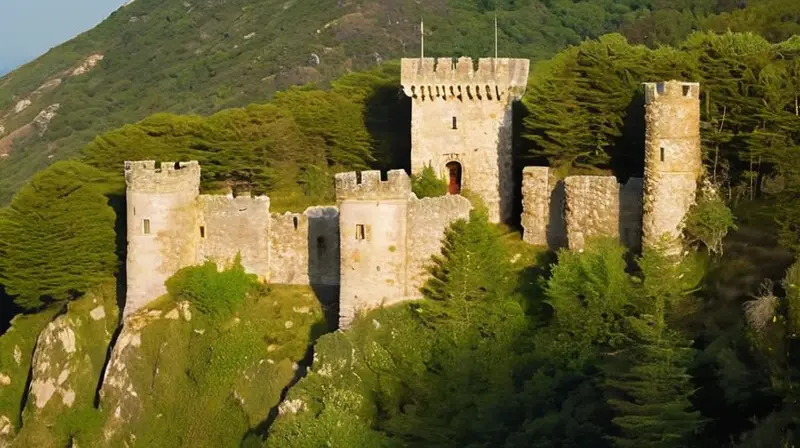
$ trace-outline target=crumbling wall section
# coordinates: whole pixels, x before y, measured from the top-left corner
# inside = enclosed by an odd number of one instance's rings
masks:
[[[319,285],[338,285],[340,256],[339,249],[339,215],[337,207],[310,207],[302,213],[273,214],[271,218],[271,230],[269,240],[271,264],[269,283],[286,284]]]
[[[522,192],[523,210],[521,218],[521,223],[523,227],[523,240],[528,243],[534,245],[546,246],[553,250],[566,246],[566,229],[564,219],[564,211],[565,189],[563,180],[558,179],[549,167],[527,167],[523,169]]]
[[[446,229],[455,221],[459,219],[469,219],[469,214],[472,207],[470,202],[465,198],[459,195],[449,195],[440,197],[417,199],[412,199],[409,204],[408,211],[408,239],[408,266],[407,270],[408,282],[408,296],[416,297],[421,296],[420,290],[429,276],[427,269],[430,265],[432,256],[440,253],[443,236]]]
[[[198,199],[201,212],[198,227],[192,231],[200,237],[200,248],[197,265],[207,260],[214,260],[221,267],[228,267],[234,260],[237,254],[241,255],[241,264],[247,272],[255,274],[262,280],[269,278],[270,263],[269,256],[268,237],[270,230],[269,198],[265,196],[252,197],[248,195],[233,196],[211,195],[201,195]]]
[[[587,240],[596,236],[609,236],[613,237],[619,235],[619,184],[614,176],[570,176],[565,179],[566,202],[565,207],[565,217],[568,243],[570,250],[583,250]]]
[[[308,217],[302,213],[293,213],[287,212],[283,214],[273,214],[271,218],[271,231],[269,236],[270,254],[270,273],[269,282],[279,284],[309,284],[309,265],[308,261],[309,241],[309,226]]]

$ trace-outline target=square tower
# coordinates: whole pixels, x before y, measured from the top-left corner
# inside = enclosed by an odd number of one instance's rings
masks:
[[[401,77],[404,93],[412,98],[411,151],[412,174],[417,174],[429,165],[443,179],[448,182],[450,194],[458,194],[463,187],[479,195],[487,207],[491,221],[500,222],[509,219],[512,211],[513,181],[512,162],[512,102],[521,98],[525,91],[529,70],[529,59],[480,58],[476,69],[471,58],[459,58],[455,64],[451,58],[415,58],[402,60]]]

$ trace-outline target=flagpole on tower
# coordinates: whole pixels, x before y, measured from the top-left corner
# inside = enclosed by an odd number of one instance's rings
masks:
[[[420,30],[421,38],[421,59],[424,59],[424,20],[421,20]]]
[[[498,38],[497,17],[497,12],[495,11],[494,23],[495,39],[495,59],[499,58],[498,57]]]

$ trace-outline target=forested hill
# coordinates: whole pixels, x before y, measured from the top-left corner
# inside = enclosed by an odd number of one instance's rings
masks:
[[[157,112],[193,113],[204,114],[269,98],[273,92],[290,85],[311,82],[323,83],[345,72],[370,66],[385,60],[419,53],[419,18],[425,18],[427,55],[490,55],[494,37],[491,29],[495,12],[498,18],[500,51],[505,55],[540,59],[582,39],[618,30],[635,42],[653,45],[678,42],[694,28],[762,30],[771,40],[782,40],[797,30],[800,13],[792,0],[684,0],[677,2],[662,0],[427,0],[423,2],[387,0],[136,0],[115,12],[97,27],[55,48],[38,59],[0,78],[0,204],[5,204],[34,172],[54,161],[71,157],[98,134]],[[747,12],[758,7],[756,19]]]

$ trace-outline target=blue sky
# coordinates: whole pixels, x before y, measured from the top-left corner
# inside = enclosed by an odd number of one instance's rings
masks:
[[[0,73],[4,72],[33,59],[55,46],[94,26],[123,4],[126,0],[0,0]]]

